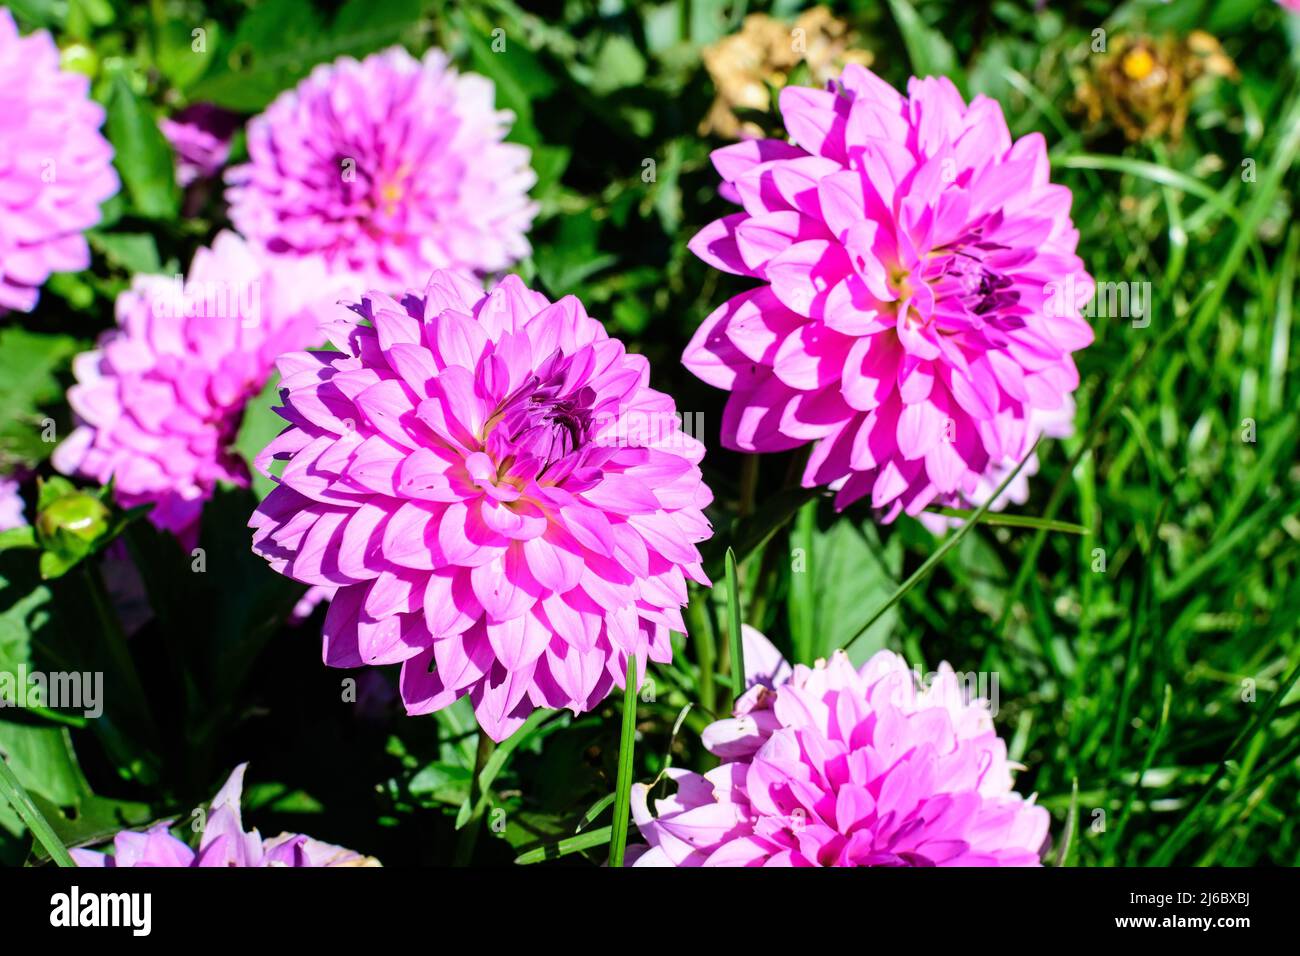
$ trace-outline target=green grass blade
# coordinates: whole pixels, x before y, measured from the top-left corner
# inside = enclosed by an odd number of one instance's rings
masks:
[[[622,868],[628,830],[634,754],[637,699],[637,661],[635,655],[629,655],[623,699],[623,708],[615,798],[615,806],[611,837],[610,866]]]
[[[918,569],[870,616],[865,624],[847,645],[846,649],[863,637],[876,622],[932,571],[943,559],[947,553],[956,547],[972,529],[984,519],[992,503],[997,500],[1033,456],[1038,444],[1037,440],[1031,449],[983,504],[971,514],[968,520],[952,534],[946,537],[942,543]]]
[[[604,796],[594,803],[583,815],[575,828],[575,832],[580,832],[598,818],[601,813],[614,802],[617,796],[615,791]]]
[[[1234,740],[1221,759],[1192,806],[1152,859],[1149,865],[1158,867],[1168,866],[1186,841],[1193,835],[1193,829],[1199,815],[1228,769],[1230,763],[1272,719],[1281,702],[1289,693],[1300,677],[1300,659],[1298,659],[1285,679],[1281,683],[1265,708]]]
[[[705,573],[711,580],[715,580],[724,573],[725,555],[722,550],[727,547],[733,549],[738,559],[743,560],[766,543],[774,534],[788,523],[805,503],[823,493],[823,488],[789,488],[767,497],[754,513],[734,521],[728,534],[717,533],[700,547]]]
[[[70,856],[66,848],[37,808],[4,758],[0,756],[0,793],[11,805],[53,861],[60,867],[72,867],[76,865]]]
[[[1055,857],[1054,865],[1058,867],[1070,866],[1077,833],[1079,793],[1078,784],[1078,778],[1074,776],[1072,784],[1072,791],[1070,804],[1067,813],[1063,841]]]
[[[984,516],[982,523],[986,525],[1028,529],[1038,529],[1078,535],[1086,535],[1090,533],[1088,528],[1083,525],[1033,516],[1024,516],[990,512]],[[928,512],[969,521],[975,515],[975,510],[941,506],[934,506],[924,509]]]
[[[715,684],[716,646],[712,622],[708,613],[706,592],[701,588],[691,585],[691,599],[686,608],[686,615],[699,670],[699,680],[697,691],[700,706],[711,716],[716,714],[717,701]]]
[[[728,617],[728,627],[730,646],[730,661],[733,702],[743,694],[745,689],[745,669],[744,664],[742,618],[735,551],[728,548],[725,555],[725,569],[727,585]]]
[[[1085,170],[1094,170],[1123,173],[1167,187],[1171,187],[1203,199],[1214,208],[1240,225],[1242,221],[1241,214],[1217,191],[1205,183],[1177,170],[1159,164],[1127,157],[1090,154],[1069,154],[1054,159],[1054,165],[1062,168]]]
[[[1118,854],[1122,843],[1122,838],[1130,818],[1131,806],[1166,736],[1172,697],[1172,687],[1165,683],[1160,720],[1147,749],[1141,768],[1136,779],[1126,795],[1125,801],[1122,807],[1118,824],[1111,837],[1107,851],[1107,863],[1112,863]]]
[[[516,864],[525,865],[538,863],[607,844],[611,841],[611,826],[606,826],[598,829],[560,840],[556,843],[536,848],[519,855],[515,860]]]

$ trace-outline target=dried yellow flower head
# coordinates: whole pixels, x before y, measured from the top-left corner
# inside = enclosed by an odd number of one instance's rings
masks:
[[[1119,126],[1131,141],[1165,139],[1176,143],[1181,137],[1198,80],[1207,77],[1237,78],[1236,66],[1213,36],[1202,31],[1195,31],[1183,38],[1171,37],[1122,36],[1112,40],[1109,51],[1093,56],[1085,73],[1076,77],[1076,100],[1093,124],[1106,120]]]
[[[852,49],[856,38],[845,22],[835,18],[826,7],[815,7],[803,13],[792,25],[757,12],[746,17],[740,31],[722,39],[702,50],[703,62],[718,92],[709,112],[699,127],[702,135],[713,133],[729,138],[764,134],[757,124],[741,121],[735,110],[769,111],[772,107],[770,88],[781,89],[801,62],[806,64],[813,82],[819,85],[838,75],[848,63],[870,64],[873,56],[868,51]]]

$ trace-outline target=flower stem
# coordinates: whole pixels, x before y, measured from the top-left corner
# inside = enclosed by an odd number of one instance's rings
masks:
[[[715,686],[716,646],[712,625],[706,607],[706,597],[702,590],[696,589],[693,600],[687,605],[690,632],[694,645],[700,673],[700,680],[698,690],[700,707],[712,717],[717,716],[716,707],[717,703]]]
[[[730,647],[730,666],[732,681],[732,698],[733,710],[735,701],[745,692],[745,675],[742,630],[742,617],[735,552],[729,547],[725,555],[725,571],[727,584],[728,624]]]
[[[473,856],[481,825],[482,818],[487,802],[483,797],[481,778],[484,770],[496,747],[495,743],[489,735],[480,728],[479,732],[475,763],[470,783],[469,805],[472,809],[470,819],[465,825],[457,840],[454,862],[455,866],[468,866]]]
[[[629,823],[630,793],[632,781],[637,703],[637,661],[635,655],[629,655],[625,682],[621,731],[614,811],[610,847],[610,866],[620,869],[623,865]]]

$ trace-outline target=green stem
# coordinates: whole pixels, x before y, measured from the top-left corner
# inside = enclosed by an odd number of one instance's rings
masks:
[[[632,781],[637,703],[637,661],[635,655],[629,655],[624,690],[622,721],[613,819],[610,846],[610,866],[620,869],[623,865],[629,823],[630,795]]]
[[[6,760],[0,757],[0,792],[10,803],[36,839],[44,848],[52,860],[60,867],[76,867],[66,848],[37,808],[8,764]]]
[[[725,555],[725,568],[728,592],[730,656],[730,667],[732,682],[732,701],[734,710],[734,702],[745,692],[745,677],[742,630],[742,619],[735,552],[729,547]]]
[[[739,516],[743,518],[754,513],[759,470],[759,460],[757,455],[745,455],[742,460],[740,478]]]
[[[700,679],[698,691],[700,707],[712,717],[717,716],[717,703],[715,681],[716,655],[716,645],[712,625],[707,612],[705,595],[700,589],[694,589],[694,599],[688,603],[687,608],[691,636],[694,644],[700,673]]]
[[[454,862],[455,866],[468,866],[473,856],[481,826],[482,817],[487,806],[481,781],[484,770],[496,747],[495,741],[480,727],[474,769],[471,777],[468,804],[472,808],[470,817],[457,840]]]

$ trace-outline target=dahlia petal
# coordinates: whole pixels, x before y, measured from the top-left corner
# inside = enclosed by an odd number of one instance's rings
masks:
[[[745,213],[737,213],[722,218],[706,226],[688,243],[688,247],[696,256],[715,268],[738,275],[753,275],[754,273],[746,263],[737,245],[736,227],[748,217]]]

